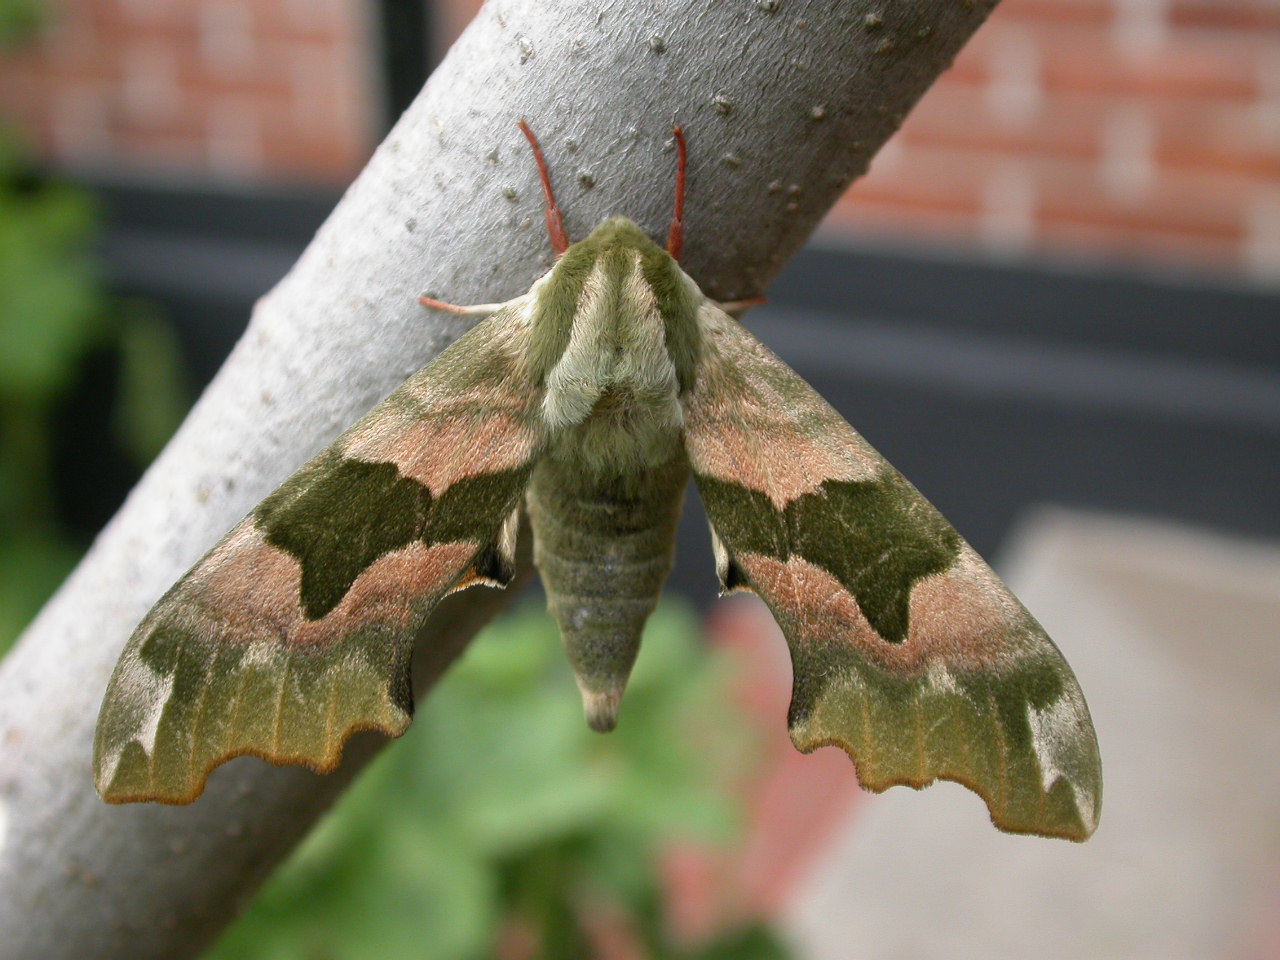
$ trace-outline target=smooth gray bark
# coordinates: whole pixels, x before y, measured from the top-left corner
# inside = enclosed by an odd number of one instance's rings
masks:
[[[502,300],[523,291],[551,262],[536,174],[515,121],[525,115],[543,139],[571,236],[580,238],[608,214],[624,213],[661,238],[670,220],[674,161],[669,128],[682,122],[691,144],[685,267],[713,298],[732,299],[760,293],[990,10],[989,0],[672,0],[664,2],[496,0],[488,4],[347,193],[289,275],[257,305],[247,333],[177,435],[78,568],[0,668],[0,960],[186,957],[200,953],[380,744],[375,736],[353,740],[343,769],[327,778],[242,758],[215,772],[204,797],[191,807],[107,806],[94,793],[90,768],[92,734],[102,690],[126,637],[150,604],[239,517],[350,422],[462,332],[469,321],[419,308],[422,292],[460,303]],[[418,681],[425,691],[501,598],[494,590],[460,594],[423,638]]]

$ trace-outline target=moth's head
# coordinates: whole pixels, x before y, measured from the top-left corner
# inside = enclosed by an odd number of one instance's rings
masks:
[[[585,238],[568,246],[558,257],[547,276],[559,278],[556,287],[574,291],[568,302],[578,303],[578,294],[588,277],[594,276],[620,284],[636,270],[640,270],[650,285],[658,275],[675,275],[680,273],[677,263],[664,248],[655,243],[635,222],[623,216],[614,216],[602,222]]]
[[[613,250],[627,250],[634,251],[646,256],[665,253],[635,222],[623,216],[614,216],[602,222],[584,239],[571,245],[563,257],[568,258],[575,254],[588,254],[595,257]]]

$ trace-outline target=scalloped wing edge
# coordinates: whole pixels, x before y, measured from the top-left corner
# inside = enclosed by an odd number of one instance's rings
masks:
[[[993,823],[1001,831],[1083,842],[1093,835],[1101,810],[1101,779],[1097,772],[1097,754],[1090,734],[1075,742],[1076,756],[1054,755],[1047,764],[1038,749],[1032,749],[1038,768],[1025,782],[1039,785],[1036,791],[1012,789],[1010,777],[981,777],[951,760],[931,766],[923,764],[918,773],[878,770],[877,750],[868,750],[867,745],[849,732],[835,731],[820,722],[801,723],[791,728],[791,743],[806,755],[825,746],[838,746],[851,759],[860,786],[876,795],[896,785],[922,790],[940,779],[957,783],[980,796]],[[1028,756],[1011,756],[1006,744],[1000,744],[1001,759],[1010,767],[1028,764]],[[1028,727],[1034,739],[1037,733],[1033,707],[1027,706]],[[990,755],[978,760],[989,765],[1000,765],[1000,760]]]
[[[98,792],[106,803],[121,804],[144,802],[156,802],[174,806],[191,805],[203,795],[209,778],[218,767],[240,757],[251,756],[280,767],[303,766],[320,775],[333,773],[341,764],[346,744],[356,733],[377,732],[391,739],[399,738],[407,731],[412,718],[406,718],[405,722],[397,728],[375,725],[355,725],[343,732],[335,741],[335,746],[330,753],[319,760],[303,755],[274,755],[256,748],[241,748],[213,758],[192,780],[193,788],[189,793],[180,795],[162,795],[151,792],[125,793],[111,792],[109,784],[97,783]]]

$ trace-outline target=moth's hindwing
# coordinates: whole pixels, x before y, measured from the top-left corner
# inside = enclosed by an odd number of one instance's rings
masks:
[[[276,763],[303,763],[323,772],[337,766],[345,739],[362,728],[399,736],[413,712],[408,664],[414,639],[429,612],[445,594],[477,582],[503,585],[511,578],[517,508],[542,442],[538,392],[524,372],[528,335],[521,299],[483,322],[402,386],[256,508],[163,597],[132,636],[112,677],[100,715],[95,744],[97,789],[109,801],[159,800],[178,804],[197,798],[211,769],[236,755],[253,754]]]
[[[862,786],[878,792],[898,783],[920,788],[939,778],[959,781],[984,797],[995,825],[1004,830],[1086,840],[1096,825],[1101,799],[1101,764],[1089,713],[1073,674],[1045,632],[945,519],[808,385],[735,321],[708,304],[700,312],[706,340],[700,375],[686,402],[686,446],[711,524],[723,586],[753,590],[768,604],[788,640],[795,674],[790,726],[794,745],[806,752],[832,743],[854,759]]]

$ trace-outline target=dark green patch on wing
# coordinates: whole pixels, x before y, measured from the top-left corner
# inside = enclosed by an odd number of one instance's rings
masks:
[[[361,573],[379,557],[419,540],[427,544],[469,541],[484,544],[494,536],[495,519],[507,516],[516,505],[532,465],[457,480],[437,500],[423,484],[402,475],[393,463],[367,463],[330,449],[261,503],[254,514],[268,542],[297,558],[302,570],[301,603],[307,619],[319,620],[337,607]]]
[[[954,529],[891,468],[882,478],[868,481],[825,480],[817,491],[801,495],[779,511],[765,493],[713,477],[699,476],[696,482],[713,525],[731,555],[755,553],[785,561],[795,555],[828,571],[855,597],[865,617],[885,641],[900,644],[908,634],[911,587],[922,578],[951,567],[961,543]]]

